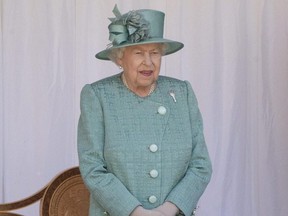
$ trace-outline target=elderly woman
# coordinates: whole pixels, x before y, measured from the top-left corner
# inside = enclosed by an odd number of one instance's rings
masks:
[[[78,147],[80,170],[85,183],[91,194],[89,216],[107,215],[114,216],[158,216],[193,215],[199,199],[210,180],[212,169],[203,134],[202,121],[195,96],[189,82],[166,77],[159,75],[162,56],[176,52],[183,47],[182,43],[165,39],[163,37],[164,13],[153,10],[137,10],[121,15],[116,6],[113,11],[116,16],[109,26],[111,45],[96,55],[97,59],[111,60],[124,70],[123,72],[85,86],[81,93],[81,113],[78,128]]]

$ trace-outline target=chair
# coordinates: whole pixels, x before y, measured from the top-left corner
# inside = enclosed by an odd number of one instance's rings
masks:
[[[24,216],[19,214],[13,213],[12,211],[17,209],[26,207],[39,200],[40,200],[40,216],[83,216],[88,215],[89,203],[89,192],[85,186],[81,177],[80,172],[78,167],[74,167],[64,171],[51,180],[49,184],[35,194],[31,196],[16,202],[3,204],[0,204],[0,216]]]

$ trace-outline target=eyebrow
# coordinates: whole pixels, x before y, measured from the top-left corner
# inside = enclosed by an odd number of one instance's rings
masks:
[[[159,47],[152,48],[151,50],[149,48],[148,50],[140,48],[141,47],[135,47],[131,50],[134,51],[139,51],[137,50],[142,51],[149,51],[161,50],[161,48]]]

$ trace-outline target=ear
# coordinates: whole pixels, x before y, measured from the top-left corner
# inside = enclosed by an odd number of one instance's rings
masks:
[[[122,67],[122,62],[123,64],[122,59],[118,58],[117,58],[116,60],[116,64],[121,67]]]

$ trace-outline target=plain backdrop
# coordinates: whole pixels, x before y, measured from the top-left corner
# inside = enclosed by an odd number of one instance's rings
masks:
[[[97,60],[94,55],[105,48],[108,43],[108,17],[114,17],[112,10],[116,2],[120,11],[125,13],[133,9],[151,8],[165,12],[165,37],[183,42],[186,46],[180,52],[163,58],[161,74],[190,81],[195,91],[203,117],[206,139],[214,170],[212,180],[200,201],[197,216],[284,216],[288,215],[288,114],[288,0],[280,0],[117,0],[0,0],[0,48],[0,203],[16,201],[34,193],[48,183],[56,174],[70,167],[78,165],[76,143],[79,112],[79,95],[83,85],[120,72],[114,64],[108,61]],[[19,212],[33,216],[39,216],[37,204]]]

